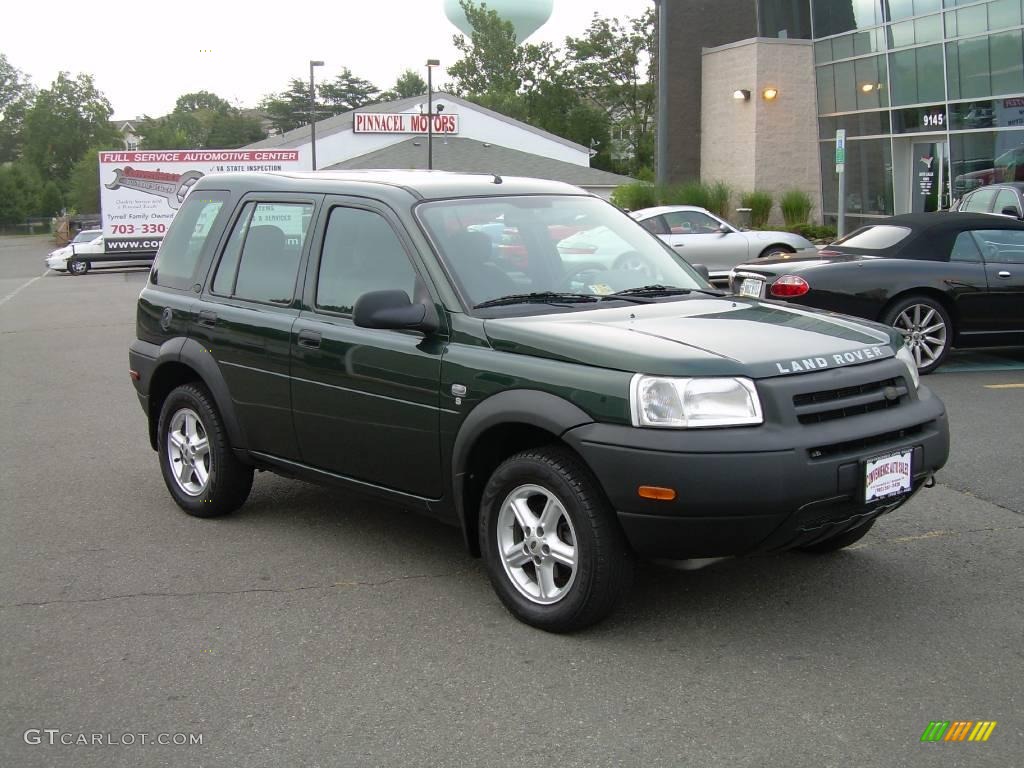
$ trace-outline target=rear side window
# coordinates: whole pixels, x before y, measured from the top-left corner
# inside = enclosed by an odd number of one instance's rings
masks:
[[[200,191],[188,196],[174,218],[168,232],[160,246],[153,266],[151,281],[158,285],[182,289],[190,289],[194,283],[194,274],[208,237],[218,216],[228,196],[227,192],[213,191]]]
[[[834,245],[859,250],[882,250],[890,248],[904,240],[911,232],[910,228],[891,225],[875,225],[861,228],[845,238],[837,241]]]
[[[383,290],[404,290],[413,301],[416,284],[416,274],[397,235],[385,218],[377,213],[364,209],[337,207],[332,210],[325,236],[317,283],[316,304],[318,308],[343,314],[351,314],[356,300],[366,292]]]
[[[1016,195],[1013,190],[1007,189],[1003,189],[998,194],[993,211],[1001,214],[1008,209],[1012,210],[1012,215],[1019,217],[1022,215],[1021,209]]]
[[[719,222],[707,215],[697,211],[677,211],[664,214],[663,218],[671,234],[712,234],[717,232],[720,226]]]
[[[990,212],[996,195],[996,189],[983,189],[974,192],[962,207],[961,210],[967,212]]]
[[[261,203],[247,203],[235,224],[217,269],[212,286],[213,293],[252,301],[278,303],[289,303],[293,297],[299,261],[313,211],[313,205],[305,203]]]
[[[1024,229],[980,230],[973,232],[986,262],[991,263],[1024,264]]]
[[[961,262],[981,262],[982,258],[974,239],[972,232],[962,232],[958,235],[950,254],[950,261]]]

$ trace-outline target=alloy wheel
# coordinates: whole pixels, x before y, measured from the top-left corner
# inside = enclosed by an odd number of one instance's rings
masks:
[[[578,540],[571,521],[562,502],[550,491],[538,485],[523,485],[516,488],[505,498],[498,513],[497,528],[498,552],[506,574],[519,593],[534,603],[545,605],[557,603],[567,595],[575,580],[579,565]]]
[[[194,497],[202,495],[208,489],[213,460],[206,428],[196,412],[189,408],[183,408],[174,413],[167,431],[167,457],[171,472],[178,486],[184,493]]]
[[[948,344],[948,328],[941,315],[933,308],[924,304],[912,304],[904,309],[895,319],[893,326],[903,334],[906,346],[911,350],[918,368],[925,368],[939,360]]]

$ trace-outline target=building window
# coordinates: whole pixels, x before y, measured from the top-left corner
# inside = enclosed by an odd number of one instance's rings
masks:
[[[892,53],[889,57],[890,75],[892,91],[891,99],[892,105],[900,105],[944,101],[946,97],[944,85],[939,75],[942,71],[942,45],[934,45]]]
[[[891,143],[889,139],[848,140],[846,164],[846,210],[848,214],[874,216],[893,215]],[[823,170],[823,207],[826,214],[838,213],[837,200],[838,180],[834,163],[835,141],[823,141],[821,145],[821,166]]]
[[[947,44],[946,49],[950,99],[973,98],[982,98],[994,95],[1020,93],[1024,92],[1024,38],[1019,30],[982,37],[958,40]]]
[[[1024,131],[1013,130],[954,134],[950,136],[951,171],[953,196],[957,198],[979,187],[1001,182],[1024,181]]]
[[[811,27],[808,0],[760,0],[758,4],[758,13],[759,33],[760,37],[781,38],[792,38],[809,39],[811,35]]]
[[[883,22],[879,0],[812,0],[812,10],[814,37],[819,38],[840,34],[844,32],[876,26]]]

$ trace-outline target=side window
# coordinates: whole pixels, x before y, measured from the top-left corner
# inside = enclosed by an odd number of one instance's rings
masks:
[[[983,189],[975,192],[962,208],[963,211],[972,212],[990,212],[997,191],[993,189]]]
[[[190,289],[194,283],[193,276],[207,238],[228,196],[226,192],[212,191],[202,191],[187,197],[173,220],[170,228],[159,248],[151,274],[153,284],[182,289]]]
[[[1024,229],[1006,229],[1002,230],[979,230],[974,232],[975,237],[985,261],[989,263],[1024,264]]]
[[[667,235],[671,233],[670,229],[663,216],[660,215],[651,217],[640,222],[641,226],[653,234],[658,235]]]
[[[1003,213],[1005,209],[1012,209],[1014,215],[1019,218],[1023,215],[1016,195],[1014,191],[1010,189],[1003,189],[998,193],[993,210],[996,213]]]
[[[672,234],[707,234],[716,232],[719,226],[718,222],[709,216],[697,211],[678,211],[664,214],[664,218]]]
[[[381,290],[404,290],[413,301],[415,297],[416,276],[407,254],[394,230],[380,214],[363,209],[338,207],[331,211],[323,245],[316,290],[316,307],[330,311],[351,315],[356,301],[364,293]],[[487,235],[480,234],[482,238],[487,242]]]
[[[304,203],[260,203],[248,204],[237,222],[226,247],[213,282],[214,293],[258,302],[289,303],[293,296],[299,260],[313,211],[313,205]]]
[[[971,232],[966,231],[960,233],[957,237],[950,254],[950,261],[963,262],[973,262],[980,263],[982,258]]]

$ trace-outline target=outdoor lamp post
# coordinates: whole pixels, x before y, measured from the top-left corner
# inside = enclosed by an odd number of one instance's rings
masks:
[[[314,80],[314,67],[324,66],[324,62],[319,60],[309,60],[310,74],[310,117],[311,139],[311,168],[314,172],[317,168],[316,155],[316,141],[315,130],[316,116],[315,105],[316,107]]]
[[[428,87],[428,159],[427,166],[428,170],[432,170],[432,150],[433,128],[432,81],[432,71],[433,67],[439,66],[441,62],[437,59],[428,59],[426,63],[428,77],[427,81]]]

